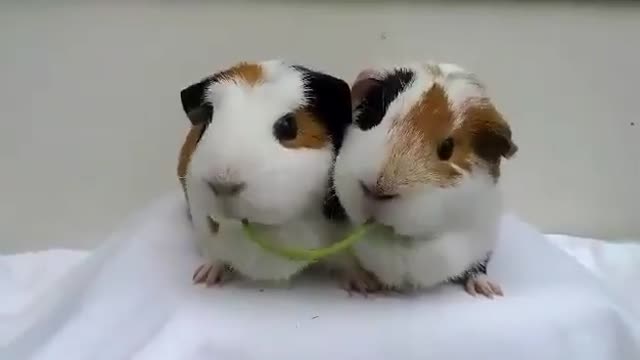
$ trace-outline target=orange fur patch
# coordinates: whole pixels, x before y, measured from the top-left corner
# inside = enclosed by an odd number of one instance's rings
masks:
[[[330,140],[326,127],[310,113],[304,110],[300,110],[295,113],[295,119],[298,131],[296,138],[287,141],[283,141],[282,145],[288,148],[304,148],[319,149],[324,147]]]
[[[424,93],[416,104],[403,119],[397,119],[392,126],[392,149],[379,178],[378,185],[386,193],[394,193],[418,183],[425,183],[429,182],[444,186],[452,185],[461,175],[459,171],[450,164],[453,163],[459,168],[468,169],[469,165],[461,155],[452,156],[451,161],[439,161],[437,154],[437,146],[448,137],[453,127],[454,119],[454,114],[451,108],[445,91],[441,85],[435,84]]]
[[[464,121],[461,127],[454,132],[453,136],[464,141],[462,145],[464,145],[468,152],[474,156],[476,161],[481,161],[488,169],[493,178],[497,180],[500,175],[500,165],[502,157],[509,158],[517,152],[518,148],[512,141],[511,130],[508,124],[503,117],[491,103],[488,99],[481,99],[468,104],[465,108],[463,113]]]
[[[418,102],[411,110],[405,121],[406,126],[421,134],[421,138],[425,146],[430,144],[435,140],[440,139],[444,140],[448,135],[453,125],[454,117],[453,111],[450,108],[447,96],[442,86],[438,84],[434,84],[421,98]]]
[[[517,147],[512,143],[510,128],[499,113],[486,98],[468,103],[459,115],[451,107],[446,92],[442,86],[436,83],[426,91],[405,117],[394,121],[391,131],[391,150],[379,177],[376,190],[382,193],[396,193],[407,187],[423,183],[431,183],[441,187],[453,186],[461,177],[463,172],[471,172],[474,166],[484,166],[497,181],[500,173],[499,169],[501,157],[509,157],[517,151]],[[450,136],[454,142],[453,153],[447,161],[438,158],[438,146]],[[454,121],[458,115],[463,117],[461,127],[454,129]]]
[[[253,86],[263,81],[264,79],[264,71],[260,64],[241,62],[234,66],[218,74],[220,81],[225,81],[243,82],[249,85]]]
[[[185,178],[191,158],[191,157],[197,146],[198,140],[200,136],[204,130],[204,124],[199,124],[191,127],[180,150],[178,162],[177,171],[178,178],[186,195],[186,187]]]

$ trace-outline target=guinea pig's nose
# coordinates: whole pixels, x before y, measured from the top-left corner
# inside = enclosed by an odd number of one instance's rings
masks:
[[[238,194],[243,191],[246,187],[246,182],[239,182],[217,181],[207,181],[208,185],[215,194],[219,196],[233,196]]]
[[[398,197],[400,195],[396,193],[391,193],[385,192],[377,186],[373,186],[366,183],[362,181],[358,181],[365,197],[367,197],[377,201],[386,201],[391,200]]]

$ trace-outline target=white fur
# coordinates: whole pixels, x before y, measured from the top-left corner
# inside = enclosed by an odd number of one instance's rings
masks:
[[[254,86],[228,81],[213,84],[209,90],[207,100],[214,104],[213,118],[192,156],[186,177],[186,187],[194,224],[201,241],[201,247],[206,257],[214,264],[226,263],[246,277],[258,280],[284,280],[301,270],[308,263],[288,260],[264,251],[245,237],[240,226],[240,220],[246,218],[253,223],[263,224],[261,231],[271,240],[284,245],[306,248],[326,246],[335,236],[322,216],[321,207],[333,159],[332,148],[328,145],[322,149],[287,149],[274,138],[272,127],[277,119],[304,104],[304,84],[301,74],[280,61],[269,61],[261,64],[266,73],[264,82]],[[246,189],[234,197],[222,198],[215,196],[206,181],[246,182]],[[211,236],[207,218],[209,214],[220,223],[220,230],[217,236]]]
[[[440,64],[439,67],[443,74],[443,78],[440,82],[446,89],[447,95],[449,99],[450,105],[454,111],[455,116],[454,121],[454,130],[462,125],[463,119],[461,112],[470,100],[484,98],[487,96],[485,92],[484,86],[474,74],[465,70],[454,64]]]
[[[450,72],[462,73],[460,68],[446,65],[441,69],[443,76],[437,79],[423,66],[409,66],[416,74],[413,84],[394,100],[379,125],[367,131],[363,131],[354,126],[349,128],[335,166],[335,187],[339,197],[353,223],[361,223],[374,216],[377,222],[393,227],[397,236],[389,239],[389,233],[382,232],[370,234],[355,246],[355,253],[363,267],[377,275],[382,282],[388,285],[426,287],[432,286],[461,273],[473,263],[483,259],[493,248],[496,240],[496,229],[502,206],[499,192],[489,174],[481,169],[474,169],[473,173],[463,172],[463,179],[453,187],[441,188],[426,184],[403,191],[399,198],[379,203],[372,203],[362,192],[358,181],[375,184],[390,148],[389,135],[392,122],[402,118],[418,100],[420,95],[435,82],[440,83],[447,93],[453,91],[453,106],[473,98],[479,92],[459,90],[477,88],[471,81],[467,84],[463,80],[470,77],[456,77],[453,83],[445,80]]]

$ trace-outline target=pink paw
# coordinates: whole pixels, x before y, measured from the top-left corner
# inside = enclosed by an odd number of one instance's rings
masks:
[[[495,296],[504,296],[501,287],[497,283],[493,282],[485,275],[478,275],[468,279],[465,285],[465,291],[474,297],[478,294],[483,295],[489,298],[493,298],[495,294]]]
[[[228,266],[223,264],[218,264],[206,263],[199,266],[195,271],[193,275],[193,280],[194,284],[206,283],[206,286],[220,285],[229,279],[229,278],[232,273],[232,269]]]
[[[367,294],[375,292],[380,291],[382,287],[377,278],[366,271],[361,269],[353,270],[345,272],[342,278],[342,286],[349,294],[351,296],[353,292],[359,293],[367,296]]]

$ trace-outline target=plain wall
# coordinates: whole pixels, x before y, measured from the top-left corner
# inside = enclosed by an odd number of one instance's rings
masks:
[[[640,8],[627,6],[505,5],[449,6],[383,2],[376,5],[304,5],[297,2],[226,5],[198,3],[175,4],[51,5],[0,5],[0,162],[2,174],[0,178],[0,252],[57,247],[92,247],[129,214],[165,192],[179,189],[175,174],[177,151],[189,123],[180,109],[179,89],[238,60],[289,59],[353,80],[359,69],[372,64],[431,59],[458,63],[478,73],[511,123],[520,151],[515,159],[505,164],[502,184],[511,209],[544,231],[609,238],[640,237],[640,120],[638,116],[640,73]]]

